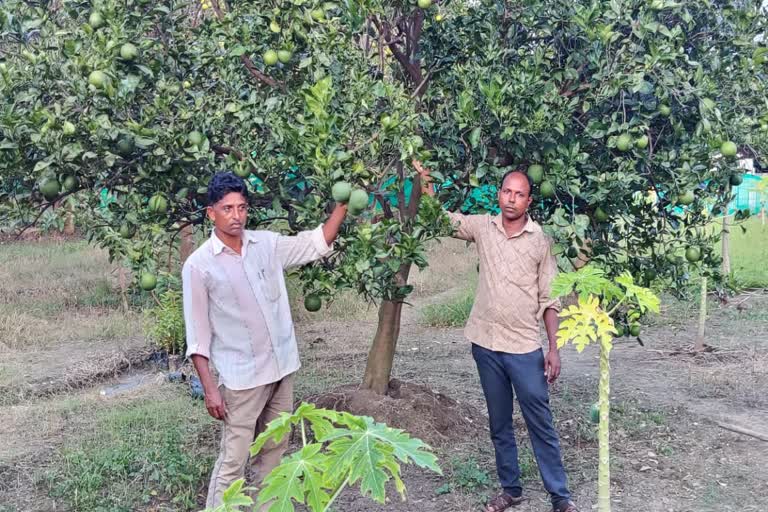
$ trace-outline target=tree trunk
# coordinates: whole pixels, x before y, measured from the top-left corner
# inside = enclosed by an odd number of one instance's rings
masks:
[[[702,276],[701,283],[700,307],[698,325],[698,330],[694,348],[695,351],[699,352],[704,350],[704,341],[707,306],[707,278]]]
[[[379,309],[377,330],[369,353],[365,372],[362,387],[371,390],[380,395],[385,395],[387,391],[399,334],[403,301],[383,301]]]
[[[68,200],[65,207],[64,226],[63,233],[68,236],[71,236],[75,234],[75,225],[73,208],[73,204]]]
[[[760,212],[761,222],[764,227],[766,224],[766,210],[765,206],[762,206]]]
[[[723,275],[727,277],[731,274],[731,267],[729,249],[730,244],[729,243],[728,215],[726,214],[722,220],[722,231],[721,235],[722,243],[722,271]]]
[[[121,264],[118,268],[118,280],[121,293],[122,304],[124,313],[128,313],[129,307],[127,296],[127,282],[126,269]]]
[[[380,395],[385,395],[388,389],[396,347],[399,336],[403,303],[402,300],[394,301],[386,300],[381,303],[379,309],[377,330],[368,357],[363,382],[361,388],[372,390]],[[401,266],[395,277],[398,285],[404,287],[407,283],[411,267],[411,264]]]
[[[192,253],[195,249],[193,225],[189,225],[182,228],[180,235],[181,238],[180,243],[180,262],[182,266],[186,260]]]
[[[610,465],[609,427],[610,407],[610,366],[609,357],[612,343],[608,343],[601,343],[600,356],[599,399],[599,412],[600,418],[598,430],[599,454],[598,479],[598,512],[611,512]]]

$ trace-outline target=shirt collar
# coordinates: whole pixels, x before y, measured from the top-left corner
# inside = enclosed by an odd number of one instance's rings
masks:
[[[212,248],[214,256],[219,254],[223,251],[228,248],[215,233],[215,230],[212,230],[210,240],[211,238]],[[243,245],[257,242],[256,238],[249,230],[244,230],[242,235]]]
[[[532,219],[529,214],[526,213],[526,222],[521,231],[509,237],[506,232],[503,226],[503,220],[501,213],[491,218],[491,222],[508,238],[513,238],[519,236],[524,232],[534,233],[536,229],[536,224]]]

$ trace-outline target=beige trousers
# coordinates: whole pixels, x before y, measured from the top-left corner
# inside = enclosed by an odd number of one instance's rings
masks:
[[[221,385],[220,390],[227,409],[227,417],[224,422],[221,438],[220,452],[212,473],[208,491],[206,507],[213,508],[220,505],[223,493],[231,483],[244,476],[246,464],[248,463],[250,446],[259,433],[263,431],[268,423],[277,417],[282,412],[292,412],[293,404],[293,375],[288,375],[278,382],[245,390],[231,390]],[[255,471],[256,481],[251,483],[257,485],[279,464],[288,444],[288,437],[278,445],[268,442],[251,463]]]

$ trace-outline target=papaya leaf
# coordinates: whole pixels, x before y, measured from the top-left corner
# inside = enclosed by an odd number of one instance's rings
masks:
[[[592,295],[604,297],[605,301],[609,302],[614,300],[621,296],[621,290],[605,276],[605,272],[601,269],[593,265],[588,265],[577,271],[558,274],[552,284],[552,295],[556,297],[562,297],[574,291],[582,298]]]
[[[605,311],[600,308],[600,301],[593,294],[585,298],[579,297],[578,305],[572,305],[561,312],[559,317],[563,318],[557,334],[559,348],[570,342],[575,345],[578,352],[582,352],[587,345],[593,342],[600,341],[605,347],[610,348],[612,339],[617,333],[612,319]]]
[[[351,428],[347,429],[335,429],[321,440],[329,443],[328,451],[334,454],[333,459],[328,468],[329,478],[338,479],[349,473],[349,484],[355,484],[359,479],[363,495],[370,495],[376,501],[383,503],[386,483],[391,475],[395,480],[397,488],[401,485],[397,460],[408,463],[412,461],[419,466],[442,474],[435,456],[427,451],[429,447],[420,440],[412,438],[404,432],[373,421],[370,417],[355,417],[351,415],[342,416],[342,420]]]
[[[256,455],[267,442],[271,440],[275,443],[280,443],[286,436],[290,434],[293,425],[297,421],[295,415],[283,412],[275,419],[268,424],[266,429],[255,439],[250,448],[250,452],[251,456]]]
[[[328,457],[325,453],[321,452],[322,443],[312,443],[287,458],[264,479],[263,487],[256,502],[260,505],[269,504],[268,512],[291,512],[295,510],[293,502],[305,504],[313,511],[323,510],[325,506],[330,500],[330,493],[328,492],[324,475],[327,467]]]
[[[616,278],[616,282],[622,286],[625,290],[626,297],[636,303],[643,312],[647,310],[659,313],[660,299],[650,289],[636,285],[630,273],[626,271]]]

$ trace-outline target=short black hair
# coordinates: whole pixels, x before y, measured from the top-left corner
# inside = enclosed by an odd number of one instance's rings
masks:
[[[236,192],[242,194],[247,201],[249,194],[245,181],[231,172],[225,172],[215,173],[209,183],[207,189],[208,206],[212,206],[219,201],[226,195],[232,192]]]
[[[508,171],[504,174],[500,183],[500,189],[508,176],[515,173],[519,173],[523,175],[526,179],[528,183],[529,187],[529,196],[531,196],[533,192],[533,186],[534,184],[532,178],[525,171],[518,169],[514,169]]]

